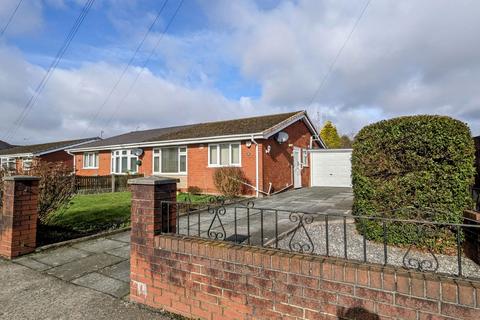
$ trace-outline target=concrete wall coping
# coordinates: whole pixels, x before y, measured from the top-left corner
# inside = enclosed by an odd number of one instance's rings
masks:
[[[2,179],[5,181],[36,181],[40,180],[40,178],[35,176],[17,175],[15,176],[7,176]]]
[[[175,184],[179,182],[181,180],[172,178],[159,176],[150,176],[148,177],[144,177],[132,179],[128,180],[128,184],[131,185],[156,185],[171,184]]]

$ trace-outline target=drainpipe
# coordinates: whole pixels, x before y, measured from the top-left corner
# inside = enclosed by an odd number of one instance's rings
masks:
[[[258,199],[259,195],[259,148],[258,144],[253,137],[253,135],[252,134],[251,139],[252,143],[254,143],[256,148],[256,196]]]

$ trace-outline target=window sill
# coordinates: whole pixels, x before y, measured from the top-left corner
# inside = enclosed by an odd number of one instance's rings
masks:
[[[171,173],[157,172],[153,172],[153,175],[163,175],[180,176],[187,176],[187,172],[181,173]]]
[[[240,164],[236,164],[234,165],[209,165],[206,167],[211,168],[217,168],[232,167],[242,167],[242,165]]]
[[[87,170],[91,170],[100,169],[97,167],[84,167],[82,169]]]

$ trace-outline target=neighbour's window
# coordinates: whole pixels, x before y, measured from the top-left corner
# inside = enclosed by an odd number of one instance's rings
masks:
[[[226,143],[222,144],[209,144],[209,166],[240,166],[241,162],[240,147],[240,143]]]
[[[33,160],[31,158],[27,158],[22,160],[22,166],[24,171],[28,171],[32,168]]]
[[[15,158],[0,158],[0,162],[1,168],[2,169],[9,171],[13,171],[16,170],[16,162]]]
[[[112,151],[112,155],[111,172],[117,174],[134,173],[138,173],[138,157],[133,154],[132,150],[115,150],[117,151]]]
[[[166,147],[168,148],[153,149],[153,172],[156,173],[187,173],[187,147]]]
[[[83,168],[88,169],[94,169],[98,168],[99,157],[98,153],[92,152],[87,152],[89,153],[84,153],[83,158]]]
[[[308,151],[304,149],[303,151],[302,149],[302,164],[304,167],[308,167]]]

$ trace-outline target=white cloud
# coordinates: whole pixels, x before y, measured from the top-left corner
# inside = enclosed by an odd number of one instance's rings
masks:
[[[365,121],[359,115],[357,120],[352,114],[363,114],[363,110],[377,110],[370,121],[403,114],[422,113],[444,113],[468,121],[476,134],[480,133],[480,92],[476,87],[480,80],[480,44],[477,40],[480,27],[480,3],[475,1],[440,1],[434,0],[418,2],[413,0],[392,2],[372,1],[363,18],[311,109],[315,111],[321,106],[323,112],[338,120],[343,131],[358,130]],[[260,83],[262,87],[262,95],[259,103],[263,105],[296,108],[307,105],[358,16],[365,2],[337,1],[283,1],[271,10],[263,10],[251,2],[219,2],[212,11],[210,1],[205,3],[206,10],[210,11],[213,23],[232,30],[229,46],[236,48],[235,52],[245,76]],[[346,126],[341,125],[343,116],[350,119]]]
[[[206,29],[166,36],[152,62],[142,75],[131,95],[115,114],[113,125],[105,126],[122,94],[127,90],[138,69],[131,69],[110,101],[86,135],[98,135],[102,129],[109,135],[131,130],[237,117],[255,114],[305,109],[365,3],[330,0],[321,1],[305,0],[262,3],[262,8],[254,1],[200,1],[209,19]],[[337,123],[343,133],[353,134],[364,125],[381,119],[405,114],[436,113],[451,115],[468,122],[474,133],[480,134],[480,57],[480,44],[477,39],[480,28],[480,3],[475,1],[430,0],[420,2],[412,0],[392,2],[373,1],[315,101],[308,109],[314,120],[319,112],[323,120],[330,119]],[[24,137],[34,141],[43,141],[81,136],[123,68],[118,62],[131,54],[122,53],[120,49],[136,47],[125,40],[118,47],[108,46],[98,48],[100,60],[82,64],[76,67],[58,69],[13,142],[21,143]],[[26,61],[18,49],[0,44],[0,107],[2,111],[1,132],[16,118],[45,70]],[[239,69],[245,80],[261,85],[260,97],[252,97],[240,92],[237,100],[228,99],[218,86],[225,66]],[[126,16],[116,22],[118,30],[129,30],[126,37],[135,44],[143,33],[135,30]],[[138,65],[155,42],[158,34],[149,39]],[[117,0],[109,0],[113,4],[119,1],[120,12],[130,5]],[[113,10],[109,15],[113,22],[119,17]],[[0,18],[9,10],[0,9]],[[41,16],[35,20],[41,26]]]

